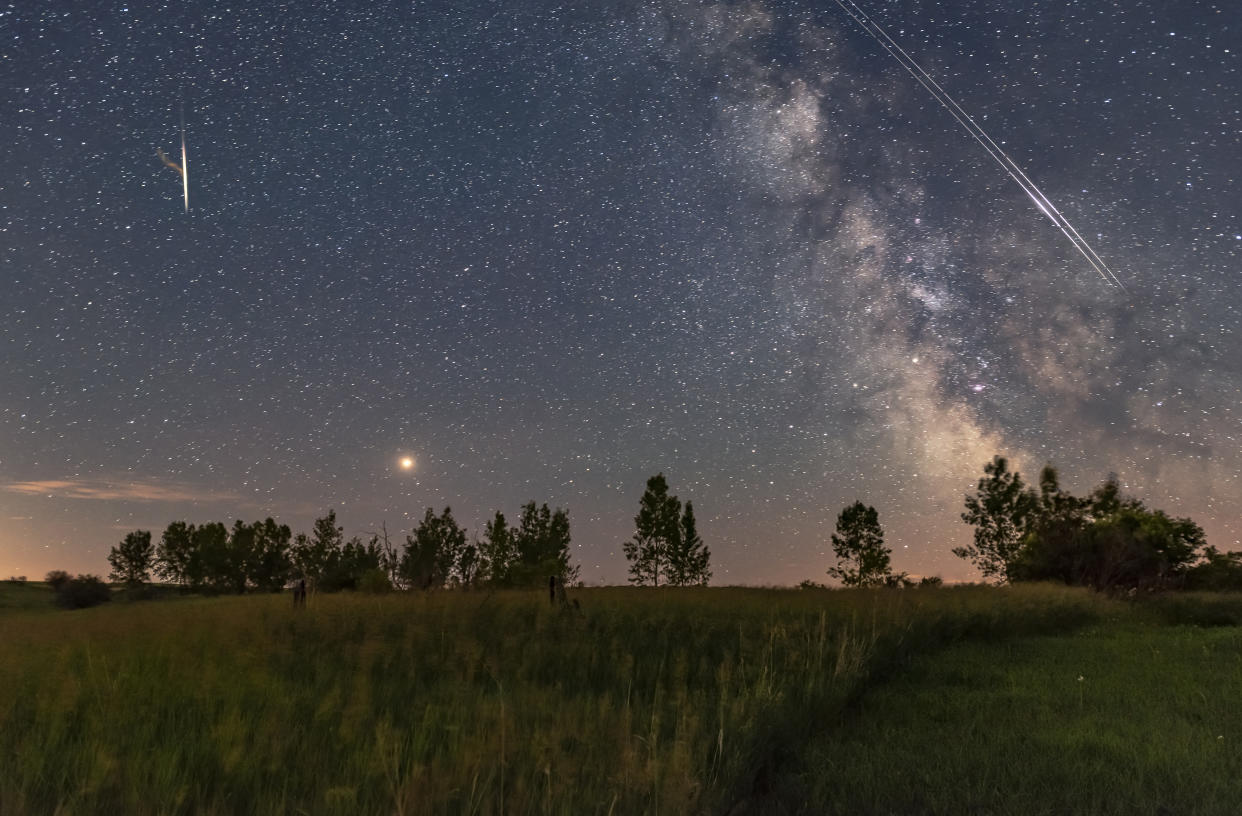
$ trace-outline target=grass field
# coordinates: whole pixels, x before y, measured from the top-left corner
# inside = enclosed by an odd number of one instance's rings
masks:
[[[809,743],[796,768],[789,768],[766,810],[773,812],[944,814],[1236,814],[1242,811],[1242,637],[1236,629],[1157,628],[1117,623],[1066,636],[1039,636],[998,644],[960,643],[934,655],[923,655],[901,676],[866,695],[836,724]]]
[[[1065,790],[1112,792],[1137,773],[1121,763],[1108,783],[1109,753],[1085,767],[1059,748],[1040,759],[1031,754],[1059,743],[1021,738],[1034,728],[1099,733],[1101,744],[1134,739],[1148,727],[1169,733],[1198,717],[1217,722],[1238,669],[1195,687],[1197,648],[1227,656],[1234,630],[1173,627],[1164,621],[1204,615],[1217,623],[1242,609],[1236,602],[1141,609],[1053,586],[896,591],[688,590],[592,589],[573,592],[582,609],[552,609],[541,592],[321,595],[304,610],[292,610],[288,597],[259,596],[116,604],[75,612],[0,609],[0,813],[508,813],[939,812],[1021,813],[1039,785],[1007,789],[1008,779],[976,761],[1002,757],[1066,769]],[[1066,710],[1062,719],[1015,707],[985,669],[1047,662],[1041,649],[1065,657],[1084,684],[1037,681],[1015,698]],[[1182,788],[1159,789],[1177,811],[1229,788],[1204,789],[1204,780],[1236,765],[1212,764],[1223,746],[1214,733],[1209,745],[1185,735],[1183,754],[1205,768]],[[1109,675],[1103,670],[1145,658],[1138,646],[1161,637],[1183,646],[1166,652],[1178,670]],[[1155,713],[1115,732],[1105,688],[1120,700],[1139,699]],[[956,763],[919,764],[919,752],[965,739],[979,743]],[[996,746],[973,735],[988,705],[1010,717],[996,720]],[[1158,744],[1130,758],[1159,780]],[[877,793],[898,766],[905,780],[887,800]],[[1082,812],[1066,793],[1041,812]],[[1013,670],[1014,681],[1039,674]]]

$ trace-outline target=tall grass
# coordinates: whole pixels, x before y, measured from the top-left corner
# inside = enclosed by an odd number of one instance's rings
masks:
[[[719,811],[760,792],[773,770],[866,685],[920,653],[965,638],[1064,631],[1098,617],[1105,602],[1080,591],[1034,588],[834,592],[743,589],[658,590],[604,589],[579,591],[582,610],[551,608],[542,593],[441,593],[387,596],[320,596],[298,611],[282,596],[128,604],[50,615],[0,615],[0,813],[28,813],[678,813]]]

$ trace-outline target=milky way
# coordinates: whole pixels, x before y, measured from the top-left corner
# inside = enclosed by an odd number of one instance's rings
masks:
[[[694,503],[718,583],[823,580],[836,513],[857,498],[877,507],[899,570],[974,578],[948,551],[970,535],[958,517],[963,497],[994,453],[1010,455],[1027,472],[1051,460],[1080,492],[1115,471],[1129,491],[1172,513],[1194,517],[1220,549],[1241,549],[1242,451],[1242,206],[1242,83],[1238,11],[1225,3],[862,3],[1027,173],[1126,283],[1110,287],[936,102],[833,3],[665,3],[341,3],[325,16],[184,3],[160,9],[0,11],[0,61],[6,66],[0,146],[0,572],[36,576],[51,568],[106,572],[105,551],[132,528],[271,514],[300,530],[332,506],[350,534],[408,528],[426,507],[448,505],[474,531],[496,508],[511,513],[530,498],[570,508],[576,557],[588,582],[624,580],[622,551],[646,477],[663,470],[674,492]],[[195,208],[187,213],[152,150],[178,137],[180,88],[193,118]]]

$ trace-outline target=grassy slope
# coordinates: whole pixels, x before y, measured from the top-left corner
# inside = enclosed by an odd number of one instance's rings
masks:
[[[672,813],[721,811],[744,801],[793,758],[820,723],[836,715],[867,678],[888,672],[909,657],[961,639],[1067,631],[1098,616],[1102,602],[1079,592],[1036,587],[1003,591],[976,589],[891,592],[808,592],[761,590],[594,590],[578,592],[582,612],[552,610],[541,593],[444,593],[373,597],[340,595],[313,599],[309,609],[294,611],[287,597],[248,597],[123,604],[73,612],[0,614],[0,688],[16,693],[0,695],[0,812],[124,813]]]
[[[1028,638],[1000,644],[960,643],[938,654],[919,656],[901,676],[863,696],[846,717],[826,727],[784,777],[763,811],[855,814],[1237,814],[1242,804],[1242,635],[1237,630],[1141,625],[1138,614],[1070,636]]]
[[[28,582],[0,581],[0,614],[21,610],[26,611],[51,611],[55,609],[53,604],[54,596],[51,589],[47,584],[40,582]]]

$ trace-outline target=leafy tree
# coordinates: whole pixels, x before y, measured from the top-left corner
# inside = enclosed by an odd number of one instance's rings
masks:
[[[984,469],[986,476],[978,481],[975,495],[967,495],[962,519],[975,527],[972,546],[954,548],[953,553],[959,557],[972,561],[985,577],[997,577],[1003,581],[1010,579],[1010,571],[1022,542],[1036,516],[1039,499],[1034,492],[1026,489],[1018,472],[1009,472],[1007,459],[997,455]]]
[[[1185,585],[1187,589],[1237,592],[1242,590],[1242,552],[1232,551],[1223,553],[1213,546],[1205,546],[1202,554],[1203,560],[1187,570]]]
[[[482,570],[490,583],[497,586],[511,586],[514,582],[514,571],[517,559],[514,530],[510,528],[502,512],[497,511],[492,519],[486,523],[482,540],[478,546]]]
[[[1148,509],[1133,499],[1118,500],[1107,488],[1102,494],[1104,502],[1078,518],[1076,523],[1039,524],[1027,537],[1012,570],[1014,580],[1051,580],[1107,591],[1132,588],[1158,588],[1172,585],[1189,573],[1206,545],[1202,528],[1190,520],[1171,518],[1161,511]]]
[[[680,503],[676,496],[668,496],[668,486],[663,474],[659,473],[648,480],[645,491],[640,500],[640,510],[635,519],[636,531],[632,539],[623,544],[624,555],[630,563],[630,582],[639,585],[649,583],[658,587],[662,575],[667,574],[667,561],[669,550],[679,546],[680,528]]]
[[[259,591],[276,592],[281,591],[288,582],[292,571],[292,558],[291,549],[292,531],[287,525],[279,525],[269,516],[262,522],[256,522],[252,525],[254,532],[248,575],[250,581]]]
[[[326,515],[315,520],[310,538],[300,533],[295,539],[293,550],[293,559],[295,567],[313,587],[317,587],[327,573],[334,560],[339,554],[343,540],[343,528],[337,525],[335,511],[330,509]]]
[[[666,577],[668,585],[706,585],[711,577],[710,564],[710,552],[697,533],[696,523],[691,502],[687,501],[680,523],[680,534],[670,542],[666,555],[667,563]]]
[[[193,528],[192,543],[192,554],[190,566],[190,583],[193,588],[204,588],[215,592],[226,591],[232,588],[230,543],[229,530],[222,522],[211,522]]]
[[[1183,579],[1206,545],[1202,529],[1191,520],[1171,518],[1161,511],[1148,510],[1138,499],[1123,496],[1118,478],[1113,474],[1086,498],[1077,498],[1060,489],[1054,467],[1046,466],[1041,476],[1039,500],[1020,547],[1008,566],[1009,580],[1052,580],[1104,590],[1163,587]]]
[[[173,521],[164,531],[157,549],[155,560],[156,573],[165,580],[185,585],[191,584],[191,574],[194,570],[194,527],[183,521]]]
[[[546,503],[540,506],[531,501],[522,507],[518,525],[510,531],[512,551],[514,558],[509,569],[509,578],[514,584],[526,586],[543,584],[549,576],[555,576],[563,582],[571,582],[577,579],[578,569],[570,563],[570,524],[567,510],[559,509],[552,511]]]
[[[449,507],[445,507],[438,517],[431,508],[427,508],[424,517],[418,526],[407,539],[400,565],[401,576],[412,588],[427,589],[442,587],[456,571],[461,553],[466,545],[466,532],[457,525]]]
[[[216,566],[217,572],[214,583],[219,590],[241,594],[246,591],[249,576],[254,568],[254,562],[257,558],[256,545],[258,524],[250,525],[238,519],[229,534],[226,546]]]
[[[943,579],[939,576],[924,576],[918,581],[917,585],[920,587],[939,587],[943,586]]]
[[[480,546],[477,540],[472,543],[465,544],[459,554],[456,572],[456,578],[459,585],[463,587],[471,587],[476,584],[480,576],[481,566]]]
[[[890,567],[890,550],[884,546],[882,529],[875,509],[857,501],[839,514],[835,533],[831,536],[832,547],[838,559],[838,564],[828,570],[828,574],[839,579],[846,586],[864,587],[885,585],[891,579],[897,584],[905,576],[893,576]]]
[[[131,587],[139,586],[149,581],[154,554],[154,550],[150,531],[136,530],[127,534],[119,544],[112,547],[107,558],[112,568],[110,576],[111,580],[122,582]]]
[[[323,591],[336,591],[344,589],[357,589],[363,576],[374,570],[383,571],[383,551],[377,538],[373,537],[369,542],[364,544],[360,538],[355,536],[346,542],[339,548],[330,552],[319,588]]]

